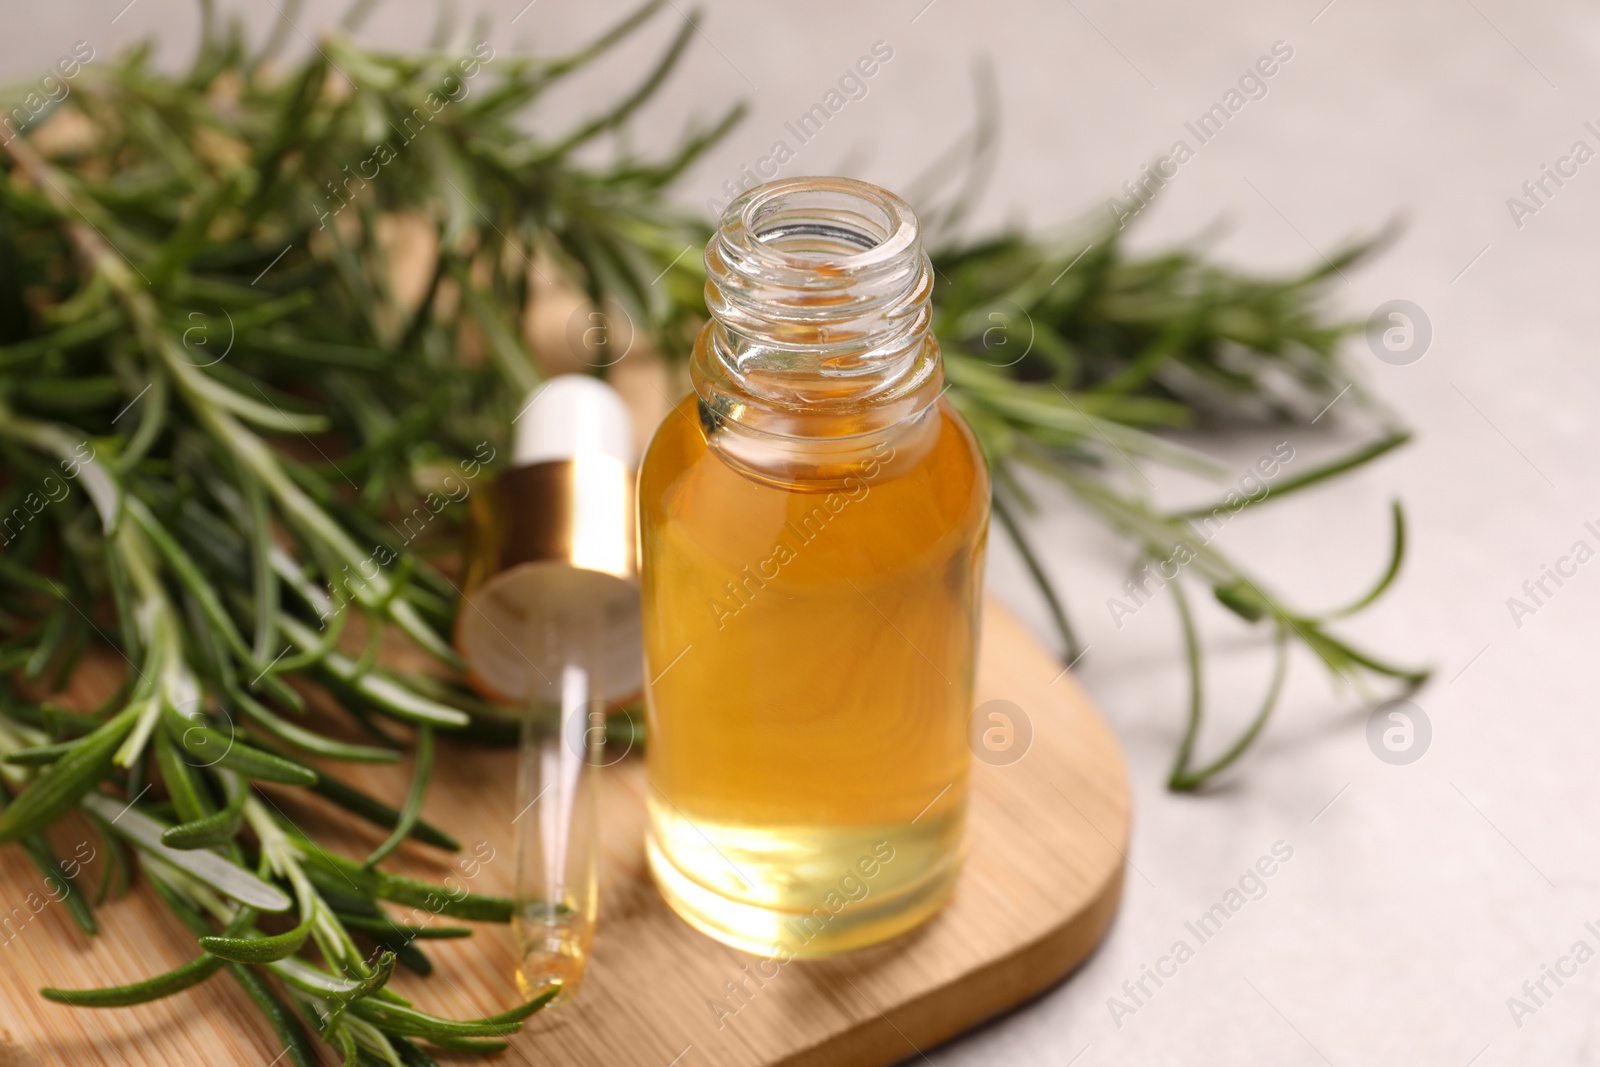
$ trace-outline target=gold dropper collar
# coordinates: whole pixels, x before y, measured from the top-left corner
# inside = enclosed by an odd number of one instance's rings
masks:
[[[457,614],[455,646],[471,666],[468,682],[492,704],[518,707],[550,685],[554,669],[543,663],[528,637],[544,620],[559,619],[561,625],[585,624],[601,637],[596,667],[610,702],[635,696],[643,685],[639,647],[635,475],[630,465],[599,451],[511,468],[469,503],[472,522],[464,600]]]
[[[637,578],[635,473],[614,457],[594,452],[563,459],[546,461],[508,470],[487,493],[473,497],[473,544],[467,577],[468,591],[497,574],[523,563],[554,562],[631,581]]]

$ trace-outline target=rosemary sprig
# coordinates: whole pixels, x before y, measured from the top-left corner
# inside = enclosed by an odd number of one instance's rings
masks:
[[[521,330],[541,261],[601,299],[615,280],[696,230],[660,206],[659,187],[711,141],[703,133],[659,166],[635,160],[604,174],[575,166],[572,151],[623,122],[671,69],[693,33],[687,29],[639,89],[597,118],[547,142],[523,135],[519,117],[553,85],[627,37],[663,4],[656,0],[577,55],[552,60],[498,55],[488,46],[393,56],[363,50],[339,33],[276,74],[203,4],[204,31],[192,69],[177,77],[155,69],[140,48],[109,69],[86,70],[51,125],[0,144],[0,776],[0,840],[22,841],[89,932],[95,918],[39,835],[60,817],[82,810],[104,837],[108,889],[136,855],[146,878],[198,940],[194,961],[128,987],[45,992],[59,1002],[109,1008],[174,994],[227,969],[262,1010],[295,1063],[312,1063],[311,1030],[354,1063],[432,1063],[418,1041],[453,1051],[494,1052],[552,992],[499,1016],[458,1022],[417,1011],[386,988],[395,964],[430,969],[415,940],[464,933],[432,918],[509,922],[509,902],[397,876],[379,867],[407,840],[455,851],[456,839],[420,818],[436,733],[470,723],[450,688],[397,674],[376,662],[384,630],[398,630],[447,669],[459,664],[446,638],[459,590],[432,557],[453,540],[463,501],[498,458],[517,400],[539,377]],[[259,783],[312,790],[390,834],[362,863],[332,854],[271,806]],[[39,699],[68,676],[96,636],[122,654],[128,679],[94,714],[64,713]],[[402,743],[380,720],[414,728],[414,782],[398,811],[304,760],[396,761]],[[291,679],[323,686],[385,742],[357,745],[323,733]],[[392,252],[403,226],[423,234],[424,288],[401,286]],[[686,331],[687,305],[655,299],[653,325]],[[258,915],[293,912],[289,929],[264,933]],[[363,652],[346,647],[353,615],[367,631]]]
[[[1115,220],[1089,220],[1053,239],[1011,232],[973,243],[946,238],[934,249],[936,330],[944,350],[951,398],[971,422],[987,454],[995,486],[995,513],[1039,588],[1070,661],[1076,663],[1081,651],[1060,590],[1052,586],[1015,514],[1031,505],[1017,472],[1031,469],[1055,482],[1131,544],[1135,565],[1178,559],[1182,565],[1171,579],[1190,678],[1190,710],[1167,783],[1172,790],[1195,791],[1237,762],[1261,734],[1283,691],[1292,641],[1312,651],[1338,683],[1363,688],[1367,676],[1391,679],[1408,691],[1426,682],[1428,671],[1389,664],[1329,633],[1327,624],[1366,609],[1387,591],[1401,569],[1405,545],[1403,512],[1393,504],[1394,544],[1386,572],[1368,593],[1341,610],[1310,615],[1292,610],[1264,590],[1271,584],[1210,547],[1202,520],[1271,503],[1369,464],[1409,441],[1410,435],[1362,389],[1341,354],[1341,344],[1361,324],[1330,319],[1319,306],[1327,282],[1374,252],[1387,236],[1349,245],[1309,271],[1281,278],[1260,277],[1214,265],[1189,248],[1148,257],[1129,256]],[[1232,495],[1210,506],[1168,513],[1152,500],[1138,463],[1164,464],[1219,479],[1229,472],[1213,459],[1176,446],[1160,431],[1240,424],[1304,425],[1316,421],[1347,393],[1385,428],[1373,441],[1314,469],[1278,479],[1259,497]],[[1204,584],[1235,616],[1269,633],[1275,661],[1262,705],[1239,736],[1208,762],[1195,766],[1203,713],[1200,637],[1182,587],[1186,581]],[[996,116],[980,78],[980,113],[973,132],[930,174],[929,189],[960,180],[956,204],[924,213],[940,224],[960,217],[992,167]],[[956,163],[966,153],[966,178]]]

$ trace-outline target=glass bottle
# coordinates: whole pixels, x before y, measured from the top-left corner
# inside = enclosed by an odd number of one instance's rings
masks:
[[[666,901],[690,923],[731,946],[780,958],[827,955],[891,938],[934,914],[953,886],[962,853],[970,752],[967,746],[989,501],[987,469],[970,429],[942,396],[942,364],[930,324],[933,274],[909,205],[884,189],[844,178],[803,178],[758,186],[730,205],[705,253],[710,321],[698,338],[690,364],[694,391],[669,414],[650,445],[640,473],[641,580],[647,687],[648,857]]]

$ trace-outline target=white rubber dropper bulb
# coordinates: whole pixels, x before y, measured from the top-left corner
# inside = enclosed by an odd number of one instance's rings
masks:
[[[518,467],[594,453],[612,456],[632,468],[636,461],[631,420],[624,400],[614,388],[597,378],[584,374],[567,374],[548,379],[529,394],[514,421],[513,464]]]

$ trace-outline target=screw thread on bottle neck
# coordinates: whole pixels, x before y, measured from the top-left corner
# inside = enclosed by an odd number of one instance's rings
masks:
[[[691,372],[709,428],[733,427],[755,435],[809,440],[874,435],[919,418],[937,398],[943,380],[939,352],[931,331],[932,268],[922,247],[916,218],[905,201],[876,186],[840,177],[779,180],[753,189],[730,205],[706,250],[706,300],[713,316],[696,346]]]

